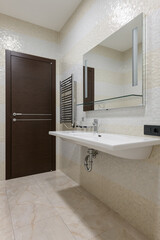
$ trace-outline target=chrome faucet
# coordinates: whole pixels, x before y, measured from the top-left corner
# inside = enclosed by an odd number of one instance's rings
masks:
[[[94,133],[98,133],[98,119],[94,119],[93,123],[93,127]]]

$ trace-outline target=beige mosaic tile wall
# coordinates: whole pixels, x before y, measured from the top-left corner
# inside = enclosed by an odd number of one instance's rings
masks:
[[[121,110],[103,111],[90,112],[86,114],[82,111],[82,106],[77,106],[77,121],[84,115],[88,121],[98,117],[101,132],[117,133],[142,136],[143,134],[143,124],[160,124],[160,52],[160,0],[84,0],[75,13],[61,31],[60,36],[61,61],[60,72],[61,78],[73,73],[78,86],[77,99],[78,103],[82,103],[82,80],[83,76],[82,72],[83,54],[85,53],[123,25],[135,17],[142,12],[146,13],[147,31],[147,66],[146,79],[147,83],[146,98],[146,107],[122,109]],[[94,163],[93,170],[90,174],[84,170],[83,163],[87,149],[61,140],[59,146],[60,151],[59,158],[58,167],[89,191],[117,212],[135,227],[146,235],[149,239],[156,240],[160,240],[160,190],[159,186],[160,180],[160,146],[155,146],[149,159],[138,161],[136,160],[132,161],[111,156],[107,154],[99,153]]]
[[[41,27],[12,18],[5,15],[0,14],[0,180],[5,179],[5,49],[7,49],[15,51],[34,55],[44,57],[55,59],[58,59],[59,54],[58,39],[58,33]],[[58,78],[58,67],[57,68],[57,80]],[[57,117],[59,114],[58,109],[57,111]],[[56,65],[58,66],[58,60]]]

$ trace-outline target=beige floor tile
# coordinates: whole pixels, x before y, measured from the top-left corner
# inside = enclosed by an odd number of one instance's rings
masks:
[[[75,188],[69,190],[61,191],[61,193],[57,199],[51,195],[49,195],[50,198],[52,203],[56,208],[59,214],[72,233],[76,240],[84,239],[89,239],[94,236],[98,235],[103,232],[108,228],[110,224],[109,219],[109,210],[100,202],[93,197],[93,198],[86,194],[85,197],[79,190],[78,192]]]
[[[100,234],[101,233],[103,232],[100,230],[98,225],[95,227],[91,226],[91,225],[84,221],[80,221],[76,223],[74,223],[67,225],[72,234],[76,240],[88,240],[94,238],[96,239],[96,236]],[[107,224],[105,227],[105,229],[106,231],[109,227]]]
[[[68,227],[71,232],[73,236],[76,240],[88,240],[96,236],[95,232],[93,232],[93,229],[91,229],[82,222],[79,221],[78,223],[73,223],[68,225]]]
[[[47,178],[47,179],[40,181],[39,180],[39,185],[43,190],[46,194],[50,194],[56,191],[60,191],[77,186],[77,184],[69,179],[69,178],[63,175],[58,175],[60,176],[52,177],[52,176]]]
[[[6,197],[6,191],[5,187],[1,185],[0,188],[0,201],[3,200],[4,197]]]
[[[71,209],[69,209],[65,208],[67,209],[61,208],[62,209],[58,208],[58,209],[56,208],[57,211],[59,215],[63,220],[66,225],[68,226],[70,224],[75,224],[80,222],[79,216],[76,214],[75,210]]]
[[[59,170],[55,170],[57,171],[52,171],[44,173],[43,173],[32,175],[33,178],[39,182],[40,181],[44,181],[42,182],[46,181],[51,178],[57,178],[55,177],[65,176],[65,174]]]
[[[127,223],[117,214],[112,211],[101,202],[60,171],[50,172],[0,182],[0,240],[64,240],[62,239],[69,240],[114,240],[147,240]],[[14,239],[12,225],[13,223],[16,239]]]
[[[75,239],[72,237],[72,235],[66,226],[60,218],[61,217],[53,217],[48,219],[47,219],[25,227],[16,229],[15,232],[16,240],[71,240]]]
[[[12,230],[12,226],[11,217],[7,207],[6,207],[2,210],[1,208],[0,210],[0,236],[1,234],[3,235],[5,233],[12,232],[13,228]]]
[[[47,196],[49,200],[53,205],[54,207],[59,208],[65,208],[72,209],[74,210],[79,208],[80,204],[81,203],[85,201],[85,197],[78,191],[73,187],[71,188],[70,188],[59,191],[52,192],[52,193],[47,195]]]
[[[5,188],[0,188],[0,235],[3,235],[8,232],[12,232],[12,225],[10,213],[9,208],[8,202],[5,190]]]
[[[147,240],[146,237],[137,231],[130,225],[124,220],[116,213],[112,211],[110,211],[108,221],[109,219],[109,228],[95,238],[91,239],[92,240],[116,240]]]
[[[133,239],[138,240],[147,240],[147,238],[142,234],[134,228],[127,222],[122,218],[121,218],[119,214],[113,211],[111,211],[110,214],[110,222],[112,226],[112,229],[116,229],[116,231],[120,233],[121,231],[122,237],[124,233],[124,236],[127,236],[129,240],[133,238]]]
[[[0,188],[6,187],[5,186],[5,182],[7,181],[0,181]]]
[[[79,217],[77,214],[78,213],[74,213],[77,217],[77,222],[73,217],[70,219],[70,223],[67,223],[69,222],[64,220],[64,221],[72,233],[74,237],[78,240],[83,239],[89,239],[96,236],[105,231],[109,228],[111,227],[108,214],[106,213],[98,215],[94,215],[93,212],[89,217],[88,215],[82,219],[78,221]],[[72,220],[72,223],[71,221]]]
[[[7,189],[11,187],[14,187],[21,188],[24,186],[22,185],[30,184],[30,185],[35,183],[35,182],[32,175],[31,176],[16,178],[8,180],[7,180],[5,184],[6,184]]]
[[[11,208],[15,206],[16,204],[20,204],[30,202],[32,202],[44,196],[43,192],[42,191],[38,185],[32,184],[25,184],[21,187],[14,185],[16,186],[13,186],[7,187],[7,194],[9,202]]]
[[[93,240],[142,240],[142,238],[136,237],[135,237],[128,232],[128,231],[123,228],[120,229],[112,228],[107,231],[103,233],[95,238],[90,239]],[[143,239],[146,240],[148,239]]]
[[[95,200],[96,199],[97,201],[97,198],[86,190],[82,187],[81,186],[77,186],[76,189],[78,192],[79,190],[81,194],[86,197],[90,199],[94,199]]]
[[[57,213],[55,209],[45,196],[43,192],[39,186],[35,182],[32,177],[24,177],[26,178],[22,178],[22,182],[18,179],[14,179],[13,182],[11,180],[7,185],[7,192],[10,209],[14,228],[22,227],[28,225],[33,224],[33,223],[46,218],[57,215]]]
[[[77,211],[76,209],[77,214],[79,215],[80,219],[86,218],[91,216],[95,217],[96,216],[102,215],[109,212],[110,210],[102,203],[98,200],[93,198],[87,197],[85,197],[85,200],[79,203],[79,207]]]
[[[17,228],[32,224],[43,219],[58,215],[56,210],[46,198],[45,197],[43,198],[39,198],[35,200],[29,200],[29,199],[22,203],[16,204],[16,205],[11,207],[11,213],[14,229]]]
[[[9,232],[1,232],[0,230],[0,239],[3,240],[15,240],[14,237],[13,231]]]
[[[79,192],[75,191],[70,189],[70,190],[64,192],[60,194],[57,192],[48,195],[48,198],[51,203],[61,217],[65,223],[69,224],[70,223],[76,223],[80,221],[79,215],[75,213],[76,209],[78,209],[80,202],[84,200],[83,194],[82,197]]]

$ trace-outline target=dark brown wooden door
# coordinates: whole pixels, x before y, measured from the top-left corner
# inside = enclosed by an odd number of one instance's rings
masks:
[[[55,139],[47,134],[51,130],[55,130],[55,87],[55,60],[47,59],[6,50],[6,55],[6,92],[7,100],[6,119],[7,119],[6,130],[6,173],[7,179],[29,175],[48,171],[55,170]]]
[[[88,78],[87,85],[88,95],[86,99],[85,96],[85,68],[83,65],[83,111],[87,111],[94,110],[94,68],[88,67],[87,68],[87,80]]]

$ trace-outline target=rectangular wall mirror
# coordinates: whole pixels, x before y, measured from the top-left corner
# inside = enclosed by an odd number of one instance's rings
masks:
[[[145,66],[145,29],[144,24],[145,24],[143,12],[120,29],[107,38],[102,42],[98,45],[92,49],[83,56],[83,107],[84,111],[107,109],[126,107],[140,106],[144,105],[144,94]]]

